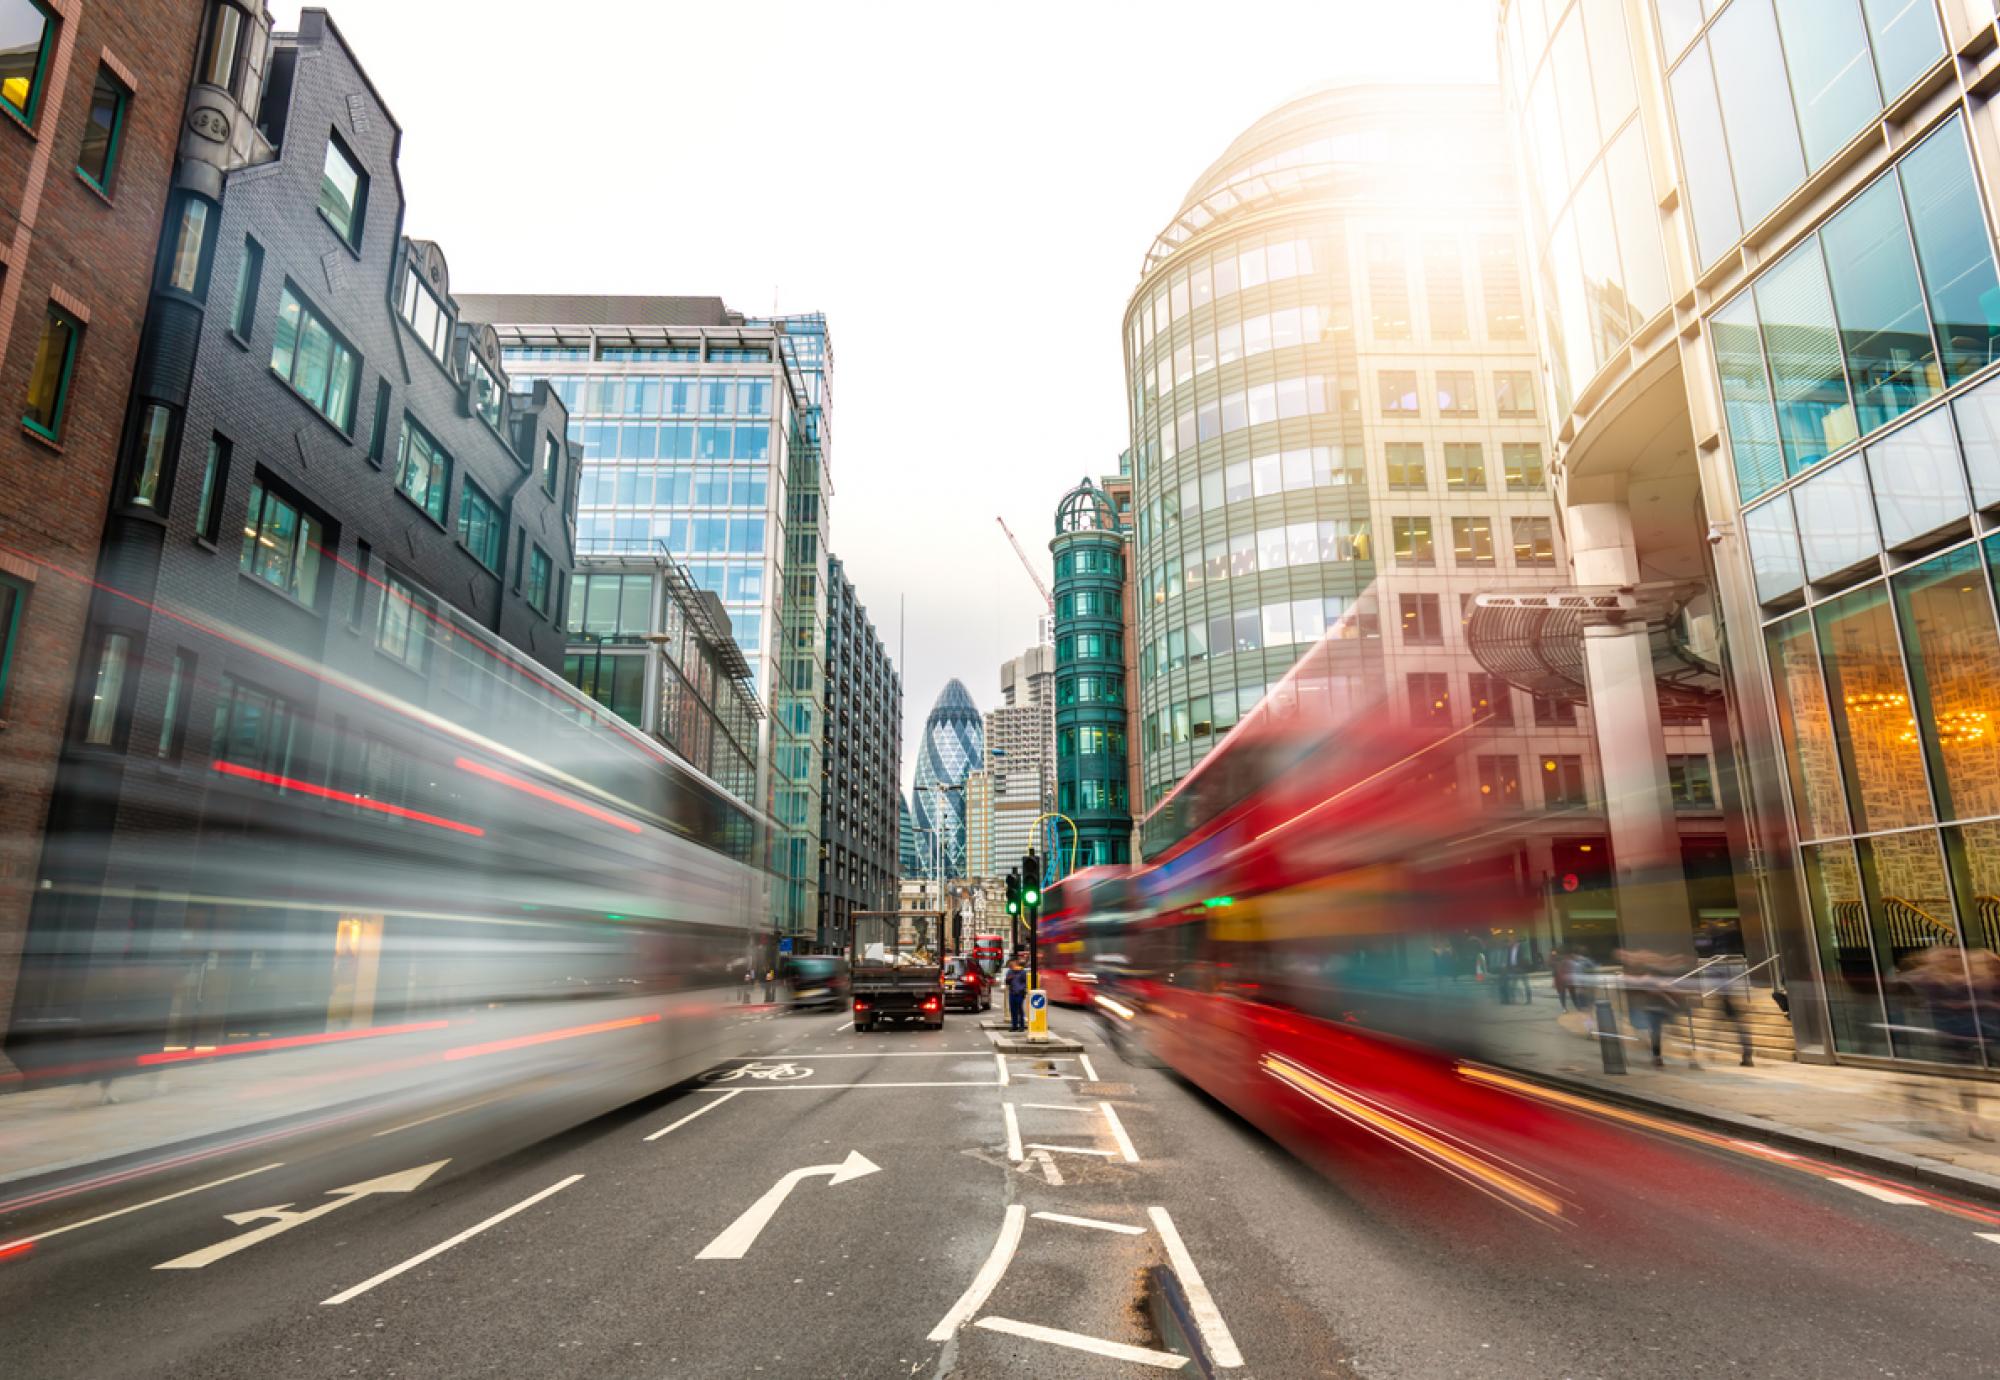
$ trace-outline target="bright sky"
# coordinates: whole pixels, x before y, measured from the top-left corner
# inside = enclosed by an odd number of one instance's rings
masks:
[[[1127,442],[1120,322],[1144,252],[1198,174],[1252,121],[1304,89],[1335,80],[1493,80],[1496,0],[1237,0],[988,4],[575,0],[553,12],[543,0],[335,0],[330,10],[405,131],[401,169],[409,233],[443,245],[460,291],[718,295],[746,314],[825,310],[836,350],[831,538],[893,655],[898,655],[898,600],[906,597],[904,780],[913,773],[922,722],[946,680],[959,676],[983,709],[999,703],[998,665],[1032,643],[1040,601],[993,519],[1004,514],[1047,580],[1054,504],[1081,476],[1110,473]],[[297,0],[277,0],[281,27],[296,22]]]

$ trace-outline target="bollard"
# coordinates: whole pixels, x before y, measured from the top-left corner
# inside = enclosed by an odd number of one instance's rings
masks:
[[[1601,999],[1596,1002],[1594,1012],[1595,1033],[1600,1045],[1603,1072],[1609,1075],[1623,1075],[1627,1072],[1621,1039],[1611,1002]]]
[[[1028,1038],[1032,1041],[1044,1041],[1049,1038],[1047,1004],[1047,993],[1039,987],[1032,987],[1027,994],[1028,1016]]]

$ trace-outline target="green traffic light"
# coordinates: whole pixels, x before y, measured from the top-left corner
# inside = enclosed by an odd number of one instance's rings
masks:
[[[1010,900],[1007,904],[1007,912],[1011,915],[1016,915],[1020,912],[1020,907],[1018,902]]]
[[[1038,890],[1030,889],[1025,892],[1023,900],[1028,904],[1033,905],[1038,904],[1042,896]]]

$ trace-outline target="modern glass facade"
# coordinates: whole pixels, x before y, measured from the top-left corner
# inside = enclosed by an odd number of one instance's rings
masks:
[[[931,877],[941,858],[944,878],[965,878],[967,865],[965,776],[984,759],[983,719],[962,682],[952,678],[942,690],[926,722],[915,774],[912,814],[918,857],[917,876]]]
[[[1055,687],[1056,809],[1075,825],[1074,852],[1058,849],[1055,856],[1078,867],[1129,861],[1132,818],[1128,793],[1127,690],[1125,660],[1120,643],[1124,631],[1126,546],[1114,502],[1088,480],[1065,496],[1058,508],[1054,540],[1056,682]]]

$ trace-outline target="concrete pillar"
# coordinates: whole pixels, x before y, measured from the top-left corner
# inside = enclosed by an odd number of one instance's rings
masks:
[[[1584,626],[1583,657],[1609,829],[1621,930],[1627,946],[1692,956],[1693,951],[1691,915],[1668,776],[1651,644],[1645,621]],[[1628,505],[1617,501],[1578,504],[1566,510],[1566,525],[1578,586],[1636,585],[1640,576]]]

